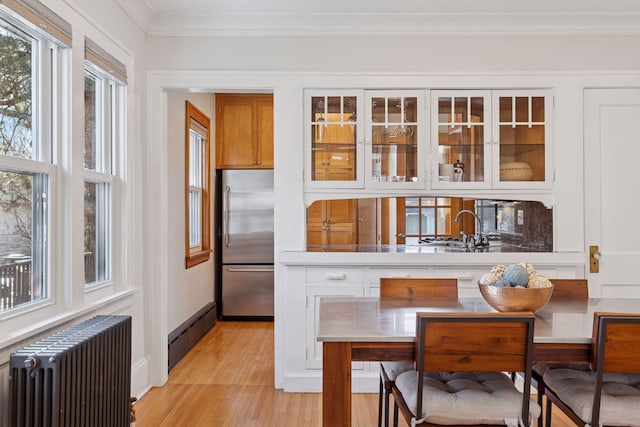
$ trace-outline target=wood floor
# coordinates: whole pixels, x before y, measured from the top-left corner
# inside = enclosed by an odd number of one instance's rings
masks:
[[[215,427],[233,426],[252,427],[306,427],[321,426],[322,401],[320,393],[285,393],[274,388],[273,322],[220,322],[170,371],[168,382],[164,387],[151,389],[135,406],[136,427],[196,427],[200,426]],[[353,395],[352,423],[354,427],[377,427],[377,393]],[[554,413],[551,427],[569,427],[574,425]],[[399,426],[404,427],[408,425],[401,420]]]

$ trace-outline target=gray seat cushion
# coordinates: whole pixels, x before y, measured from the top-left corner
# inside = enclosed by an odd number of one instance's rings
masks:
[[[387,376],[388,380],[395,381],[398,375],[404,372],[414,369],[414,362],[404,362],[382,361],[381,366]]]
[[[509,377],[502,373],[427,373],[425,377],[423,392],[423,413],[418,421],[425,421],[438,424],[457,424],[461,425],[480,424],[498,424],[517,423],[521,413],[522,395],[515,387]],[[415,415],[417,404],[417,387],[418,373],[414,369],[400,374],[396,379],[396,386],[402,394],[410,409]],[[538,404],[531,399],[530,404],[531,423],[540,416],[541,410]]]
[[[605,373],[603,379],[600,418],[600,423],[609,426],[640,426],[640,374],[617,374]],[[547,387],[554,391],[558,397],[582,419],[587,423],[591,423],[593,396],[595,385],[595,372],[570,369],[548,369],[545,373],[543,379]]]
[[[543,377],[544,373],[549,369],[556,369],[560,368],[573,369],[587,371],[591,369],[590,364],[581,364],[559,363],[534,363],[532,369],[533,371],[541,377]]]

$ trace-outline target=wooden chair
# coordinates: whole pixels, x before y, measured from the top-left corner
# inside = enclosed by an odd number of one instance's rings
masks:
[[[409,305],[412,300],[428,298],[456,301],[458,300],[458,286],[456,278],[380,278],[380,298],[406,299]],[[414,369],[414,362],[381,362],[379,394],[378,427],[382,427],[382,420],[384,415],[384,426],[389,426],[389,398],[396,376],[403,372]]]
[[[578,426],[637,426],[640,421],[640,349],[640,313],[628,314],[595,312],[594,316],[593,343],[593,357],[594,370],[588,371],[569,369],[548,369],[544,375],[546,402],[546,425],[550,427],[552,404],[559,408]]]
[[[469,425],[519,425],[528,426],[540,415],[541,409],[530,397],[533,340],[535,319],[533,313],[418,313],[416,331],[416,369],[399,374],[392,391],[394,398],[394,426],[397,426],[399,409],[408,424],[412,426]],[[524,380],[524,392],[520,393],[507,375],[507,371],[522,373]]]
[[[554,290],[551,299],[562,299],[585,300],[589,299],[588,284],[587,279],[548,279],[554,286]]]
[[[557,300],[569,300],[586,302],[589,298],[588,287],[588,281],[585,279],[549,279],[554,286],[554,289],[550,301]],[[545,386],[543,378],[545,371],[550,368],[557,368],[562,367],[585,370],[590,369],[590,365],[537,363],[533,365],[532,375],[533,383],[537,390],[537,403],[543,408],[543,398],[545,390]],[[543,427],[543,417],[538,418],[538,427]]]
[[[410,299],[417,298],[440,298],[458,300],[458,286],[456,278],[380,278],[380,298],[387,298],[391,297],[398,298],[406,298]]]

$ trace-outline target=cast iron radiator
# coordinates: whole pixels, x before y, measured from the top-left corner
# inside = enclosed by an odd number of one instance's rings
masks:
[[[11,427],[128,427],[130,423],[131,353],[131,316],[97,316],[79,324],[63,330],[26,347],[10,356],[10,410],[9,419]]]

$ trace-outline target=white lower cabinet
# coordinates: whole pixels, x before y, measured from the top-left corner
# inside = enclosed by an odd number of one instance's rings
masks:
[[[287,391],[321,391],[322,345],[317,339],[320,298],[325,297],[353,296],[358,297],[378,297],[380,277],[407,277],[411,278],[428,277],[458,278],[459,297],[475,297],[480,296],[477,284],[481,276],[489,271],[495,263],[488,259],[486,263],[457,263],[397,265],[369,261],[365,259],[355,264],[345,264],[338,255],[334,261],[321,262],[315,261],[306,265],[297,258],[290,265],[283,261],[283,274],[279,278],[283,287],[288,290],[284,296],[285,303],[278,312],[281,327],[276,328],[276,343],[282,343],[279,351],[275,352],[286,362],[281,364],[283,371],[276,374],[281,379],[281,386]],[[379,370],[379,364],[375,362],[353,362],[353,392],[373,391],[377,390]],[[538,274],[551,278],[584,278],[584,265],[577,262],[554,263],[536,262],[532,260]]]
[[[434,271],[430,268],[411,268],[392,267],[388,268],[370,268],[367,273],[367,283],[378,285],[379,287],[380,278],[415,278],[432,277]]]
[[[322,369],[322,343],[317,341],[317,326],[319,314],[319,302],[321,297],[342,296],[348,296],[365,297],[364,285],[358,285],[330,286],[307,286],[306,291],[306,335],[305,339],[306,355],[305,365],[307,369]],[[353,369],[363,369],[363,362],[353,362]]]

